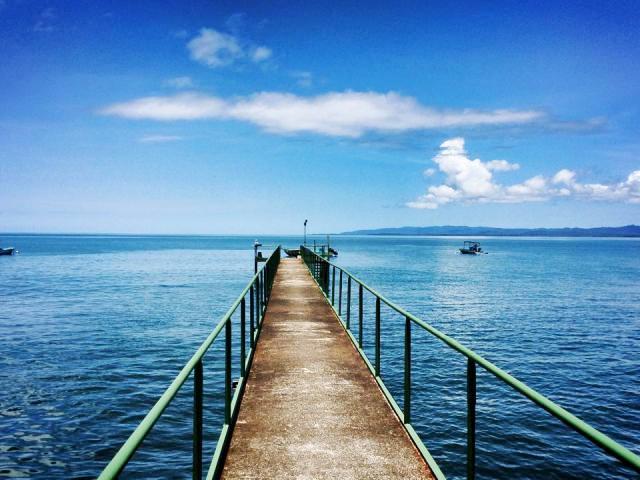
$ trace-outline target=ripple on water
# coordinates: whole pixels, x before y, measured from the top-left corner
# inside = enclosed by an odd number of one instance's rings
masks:
[[[21,237],[14,239],[24,253],[0,268],[0,371],[7,374],[0,377],[0,477],[63,479],[95,478],[230,305],[252,274],[252,238],[180,237],[65,237]],[[483,244],[491,254],[475,259],[455,254],[459,239],[338,237],[332,241],[341,253],[337,260],[382,293],[464,343],[632,449],[640,445],[640,281],[638,241],[486,239]],[[625,470],[564,426],[482,370],[478,370],[478,478],[499,479],[633,478]],[[417,328],[413,335],[413,421],[449,479],[463,478],[466,431],[465,360]],[[127,478],[169,478],[189,469],[191,441],[191,386],[188,382],[127,469]],[[205,359],[205,451],[212,452],[222,417],[223,377],[221,344],[215,344]],[[383,376],[391,391],[402,400],[402,319],[383,311]],[[365,349],[371,356],[374,303],[365,295]],[[283,242],[294,246],[299,239],[290,238]]]

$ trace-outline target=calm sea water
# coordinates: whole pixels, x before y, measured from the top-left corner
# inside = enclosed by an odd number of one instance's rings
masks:
[[[22,236],[4,236],[3,242],[15,245],[22,254],[0,259],[0,477],[61,478],[95,478],[241,291],[253,272],[250,237]],[[337,262],[401,305],[473,349],[632,450],[640,452],[640,241],[587,239],[482,239],[487,255],[475,257],[456,254],[461,238],[335,237],[333,242],[340,252]],[[478,370],[478,477],[487,479],[636,478],[629,471],[484,371]],[[463,478],[465,470],[465,359],[429,335],[414,328],[413,423],[448,478]],[[191,444],[191,386],[188,382],[132,461],[122,478],[189,478]],[[222,416],[223,375],[220,361],[222,344],[215,344],[205,360],[205,449],[211,456]],[[383,307],[382,378],[402,398],[402,319]],[[365,296],[365,351],[372,353],[373,300]],[[262,238],[265,243],[296,245],[300,238]]]

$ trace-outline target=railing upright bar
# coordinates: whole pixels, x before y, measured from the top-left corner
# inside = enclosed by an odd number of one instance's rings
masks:
[[[246,360],[246,345],[245,347],[246,339],[246,302],[244,297],[241,302],[241,306],[240,331],[240,359],[241,363],[240,367],[241,373],[241,377],[245,378],[246,372],[245,370],[246,366],[245,364]]]
[[[405,424],[411,424],[411,322],[410,318],[405,317],[405,323],[404,368],[404,403],[403,407],[404,419]]]
[[[381,333],[380,305],[380,298],[376,295],[375,326],[375,375],[379,377],[381,369],[380,370],[381,356],[381,341],[380,337]]]
[[[363,345],[363,288],[361,284],[359,284],[358,293],[359,308],[358,313],[358,344],[361,349]]]
[[[335,266],[333,266],[332,271],[332,279],[331,298],[331,302],[332,306],[335,305]]]
[[[264,312],[266,300],[266,279],[264,273],[264,269],[261,273],[261,318],[265,317],[264,316]]]
[[[325,293],[328,298],[329,294],[329,283],[330,275],[329,271],[330,271],[328,262],[325,262],[323,266],[324,276]]]
[[[262,298],[263,296],[262,291],[263,287],[262,276],[260,273],[257,280],[258,285],[257,286],[257,297],[256,301],[257,313],[257,322],[259,326],[262,315]]]
[[[250,347],[252,351],[255,347],[255,321],[254,317],[255,313],[254,301],[255,303],[254,294],[254,286],[252,285],[250,289],[250,295],[249,293],[250,301]]]
[[[346,327],[349,331],[350,327],[351,307],[351,276],[347,276],[347,290],[346,321]]]
[[[470,357],[467,361],[467,480],[475,480],[475,475],[476,453],[475,451],[476,431],[476,364]]]
[[[268,264],[265,264],[265,267],[263,271],[264,285],[264,292],[263,290],[264,298],[264,303],[266,307],[269,289],[269,283],[268,278],[269,280],[268,269]]]
[[[202,361],[198,361],[195,366],[194,369],[193,426],[192,466],[192,476],[193,480],[201,480],[202,476],[202,465],[203,419],[203,366]]]
[[[338,311],[338,315],[341,316],[342,314],[342,292],[343,278],[343,274],[342,270],[340,270],[339,279],[339,292]]]
[[[225,397],[224,420],[225,424],[229,425],[231,421],[231,401],[232,397],[231,362],[231,351],[232,331],[231,318],[229,318],[225,325]]]

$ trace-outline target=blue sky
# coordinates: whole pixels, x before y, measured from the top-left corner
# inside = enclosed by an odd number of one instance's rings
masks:
[[[495,2],[400,2],[377,3],[321,2],[103,1],[99,2],[0,0],[0,231],[41,232],[200,233],[298,233],[304,218],[310,218],[310,231],[322,232],[386,226],[454,224],[531,227],[620,225],[640,222],[640,16],[635,2]]]

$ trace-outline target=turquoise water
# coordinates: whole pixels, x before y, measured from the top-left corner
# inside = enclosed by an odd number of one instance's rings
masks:
[[[252,274],[252,237],[224,237],[3,236],[3,242],[16,246],[22,254],[0,260],[0,477],[93,478],[99,473],[242,289]],[[632,450],[640,452],[640,240],[483,238],[487,256],[460,256],[455,251],[463,239],[443,238],[335,237],[332,241],[341,253],[337,261],[388,297],[473,349]],[[487,373],[478,370],[478,479],[635,478],[631,473]],[[413,420],[416,428],[449,478],[463,478],[465,470],[465,360],[425,333],[414,330]],[[188,383],[134,458],[123,478],[186,478],[190,476],[191,388]],[[215,344],[205,360],[205,429],[207,457],[212,453],[222,413],[221,344]],[[383,308],[382,378],[402,399],[402,320]],[[365,349],[371,353],[373,303],[365,296]],[[298,244],[299,238],[260,238],[266,243]]]

